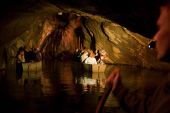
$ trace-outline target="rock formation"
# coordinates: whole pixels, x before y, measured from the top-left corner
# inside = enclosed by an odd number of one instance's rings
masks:
[[[0,31],[0,68],[4,69],[7,63],[10,58],[14,58],[19,47],[27,45],[27,43],[30,39],[34,41],[34,47],[42,52],[46,56],[49,58],[54,58],[59,56],[63,53],[73,54],[76,49],[85,48],[93,50],[98,50],[105,51],[106,55],[105,62],[109,64],[114,64],[129,65],[149,68],[164,69],[168,69],[170,68],[169,64],[156,60],[156,53],[154,49],[149,49],[148,44],[152,40],[137,33],[132,32],[126,28],[106,18],[96,14],[97,15],[84,12],[72,7],[57,5],[55,5],[45,2],[40,3],[34,6],[30,7],[26,9],[13,12],[9,15],[6,15],[1,22]]]

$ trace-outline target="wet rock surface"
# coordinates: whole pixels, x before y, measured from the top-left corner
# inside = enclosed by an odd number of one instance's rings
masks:
[[[109,64],[114,64],[131,65],[144,67],[148,68],[165,69],[169,69],[169,65],[163,62],[156,61],[156,53],[154,49],[148,49],[148,45],[151,39],[145,37],[138,33],[130,31],[126,27],[122,26],[107,18],[97,14],[90,13],[84,12],[74,7],[59,4],[55,5],[48,2],[41,2],[32,6],[28,6],[23,10],[19,10],[12,12],[4,17],[1,22],[0,33],[1,39],[0,54],[1,68],[5,68],[5,59],[16,56],[16,52],[19,47],[27,45],[28,40],[33,39],[34,47],[38,49],[49,57],[55,57],[59,55],[64,52],[68,52],[70,54],[74,53],[77,48],[81,48],[80,45],[84,48],[95,50],[102,50],[106,51],[107,55],[105,62]]]

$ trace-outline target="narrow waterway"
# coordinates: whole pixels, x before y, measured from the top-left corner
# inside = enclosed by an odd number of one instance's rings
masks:
[[[76,62],[64,61],[42,61],[42,69],[34,69],[37,71],[27,72],[27,71],[23,73],[22,80],[18,80],[16,77],[15,68],[15,60],[11,60],[9,63],[8,68],[5,72],[1,72],[0,79],[0,101],[1,106],[0,109],[0,113],[7,113],[11,112],[18,113],[94,113],[100,98],[104,91],[105,83],[106,78],[109,76],[110,71],[116,67],[119,67],[121,70],[121,76],[123,84],[127,87],[132,90],[136,90],[140,95],[147,94],[151,94],[155,89],[164,79],[165,72],[160,71],[143,69],[136,67],[129,66],[107,65],[105,72],[92,72],[87,69],[88,68],[84,69],[82,64]],[[116,100],[112,94],[110,94],[105,104],[104,109],[104,113],[124,113]]]

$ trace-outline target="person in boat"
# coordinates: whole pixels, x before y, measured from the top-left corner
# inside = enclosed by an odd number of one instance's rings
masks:
[[[39,49],[40,48],[35,48],[35,45],[33,40],[31,39],[29,39],[25,47],[25,58],[26,62],[39,61],[42,59],[41,53]]]
[[[95,56],[97,63],[100,59],[100,55],[101,57],[99,50],[96,50],[95,52]]]
[[[106,83],[111,85],[112,87],[112,92],[115,97],[116,97],[120,104],[120,107],[128,113],[170,113],[170,106],[169,108],[170,102],[170,73],[164,78],[166,78],[165,82],[157,88],[156,89],[153,93],[153,94],[149,96],[147,95],[141,98],[135,92],[131,91],[122,84],[120,74],[121,73],[120,69],[116,68],[118,69],[113,70],[108,78],[107,77]],[[153,39],[154,40],[156,41],[156,48],[155,48],[157,52],[157,58],[163,61],[169,62],[170,60],[170,14],[170,0],[165,0],[163,4],[161,4],[160,11],[160,15],[157,21],[157,24],[159,28],[158,32],[155,35]]]
[[[25,47],[25,58],[26,62],[29,62],[37,60],[36,59],[36,49],[34,47],[34,43],[32,39],[29,39]]]
[[[84,63],[86,59],[87,59],[89,54],[87,50],[86,49],[82,51],[81,60],[82,63]]]
[[[23,68],[22,63],[26,62],[25,61],[25,51],[24,47],[20,47],[17,53],[16,58],[16,75],[17,79],[21,79],[22,77],[23,72]]]
[[[75,53],[73,55],[73,60],[76,61],[81,62],[82,50],[80,49],[76,49]]]
[[[92,51],[90,51],[89,58],[88,56],[85,60],[85,64],[97,64],[97,63],[94,52]]]
[[[97,64],[105,64],[103,60],[104,60],[105,54],[100,54],[102,53],[98,50],[96,50],[95,59],[96,57]],[[102,49],[102,51],[103,51],[103,50]]]

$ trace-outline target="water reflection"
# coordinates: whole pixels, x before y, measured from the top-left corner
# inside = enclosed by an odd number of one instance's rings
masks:
[[[43,61],[42,70],[36,72],[28,73],[24,73],[22,78],[24,82],[23,85],[17,84],[16,79],[14,73],[15,73],[14,69],[9,68],[7,72],[7,76],[1,85],[2,93],[1,94],[3,98],[1,102],[2,103],[14,102],[17,106],[22,104],[22,108],[15,108],[14,111],[18,113],[35,113],[33,112],[40,113],[94,113],[100,97],[103,93],[106,79],[113,68],[118,67],[120,68],[121,72],[122,81],[124,85],[132,90],[136,90],[137,93],[141,95],[146,94],[151,94],[160,83],[164,82],[165,72],[158,70],[152,70],[142,69],[137,67],[127,66],[111,65],[107,65],[104,73],[93,73],[87,70],[84,70],[82,64],[76,62],[66,61],[60,61],[54,60],[52,61]],[[116,109],[116,113],[121,113],[119,105],[113,95],[110,94],[105,104],[105,112],[112,112]],[[10,106],[8,104],[4,104],[4,107]],[[12,103],[10,107],[14,108],[13,107]]]
[[[78,83],[77,81],[79,80],[76,80],[76,84],[82,84],[83,88],[83,93],[89,92],[93,92],[91,91],[95,92],[95,91],[99,92],[103,92],[105,85],[105,79],[106,81],[105,74],[103,73],[98,73],[94,72],[96,73],[90,73],[88,74],[92,76],[87,76],[86,74],[82,76],[79,76],[81,77],[77,79],[80,79]]]
[[[109,65],[106,67],[106,71],[103,73],[96,73],[98,72],[93,73],[90,71],[86,70],[84,71],[82,64],[81,64],[74,62],[60,62],[56,61],[56,62],[46,66],[47,71],[52,71],[50,72],[46,72],[50,75],[49,80],[51,80],[51,84],[53,84],[53,87],[48,87],[52,89],[47,91],[51,92],[55,90],[55,94],[57,90],[58,91],[60,91],[58,93],[64,94],[68,96],[76,96],[76,99],[80,101],[81,100],[83,100],[81,104],[85,102],[86,103],[90,103],[92,104],[87,104],[88,107],[92,106],[93,110],[94,110],[99,98],[103,93],[106,79],[113,68],[118,67],[119,67],[121,71],[121,75],[123,83],[125,86],[132,90],[136,90],[137,93],[141,95],[147,94],[151,94],[155,89],[163,80],[162,74],[163,76],[165,72],[153,70],[143,69],[137,67],[129,66]],[[110,95],[107,101],[105,106],[108,108],[119,107],[119,105],[116,100],[112,95]],[[90,97],[90,101],[91,102],[86,102],[89,101]]]

